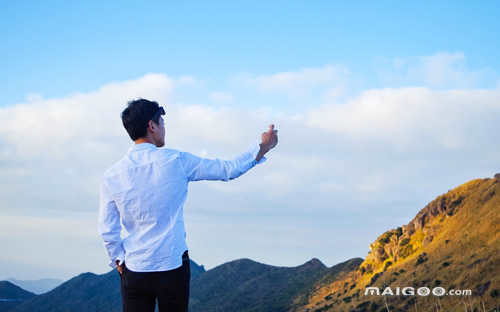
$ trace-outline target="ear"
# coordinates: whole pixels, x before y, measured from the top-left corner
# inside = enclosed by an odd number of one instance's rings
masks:
[[[148,130],[153,133],[156,131],[156,126],[152,120],[149,120],[148,123]]]

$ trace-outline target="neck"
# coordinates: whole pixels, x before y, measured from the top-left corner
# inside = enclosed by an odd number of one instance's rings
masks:
[[[154,145],[156,144],[151,140],[152,139],[145,137],[147,138],[140,138],[134,141],[136,145],[137,144],[146,143],[150,143]]]

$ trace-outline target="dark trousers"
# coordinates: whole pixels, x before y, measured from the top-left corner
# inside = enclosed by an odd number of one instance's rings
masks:
[[[187,312],[188,310],[190,275],[190,263],[187,250],[182,256],[182,266],[174,270],[154,272],[136,272],[130,271],[124,264],[124,269],[121,275],[121,291],[123,307],[123,312],[154,312],[156,299],[158,299],[159,312]]]

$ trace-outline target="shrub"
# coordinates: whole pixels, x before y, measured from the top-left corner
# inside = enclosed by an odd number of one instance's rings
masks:
[[[393,232],[391,231],[387,232],[385,232],[379,240],[379,241],[382,245],[387,244],[390,240],[390,239],[393,234]]]
[[[356,306],[357,309],[366,308],[370,305],[370,301],[365,301],[361,303]]]
[[[454,209],[457,206],[461,204],[464,198],[465,197],[461,196],[459,198],[455,200],[451,203],[450,208]]]
[[[345,297],[342,299],[345,303],[347,303],[351,302],[351,297],[349,296]]]
[[[410,242],[410,238],[405,238],[401,240],[400,245],[401,246],[403,246],[409,243]]]
[[[332,306],[333,308],[333,304],[329,304],[331,305],[326,305],[320,308],[314,310],[314,312],[324,312],[328,311]]]
[[[380,272],[375,274],[374,274],[371,279],[369,283],[369,285],[371,285],[383,274]]]
[[[490,292],[490,296],[493,298],[495,298],[500,296],[500,291],[497,289],[492,290]]]
[[[374,312],[378,310],[377,309],[379,308],[379,305],[377,303],[373,302],[372,302],[370,306],[370,311]]]
[[[405,245],[399,252],[399,255],[404,259],[406,258],[414,252],[413,250],[413,246],[411,244],[407,244],[409,245]]]
[[[418,265],[423,263],[427,261],[426,253],[423,253],[418,256],[415,266],[416,265]]]
[[[452,263],[448,262],[443,262],[442,265],[442,267],[447,267]]]
[[[399,238],[402,234],[402,228],[400,227],[398,227],[395,231],[396,236]]]
[[[391,267],[392,263],[391,261],[387,261],[384,266],[384,272],[390,265]]]

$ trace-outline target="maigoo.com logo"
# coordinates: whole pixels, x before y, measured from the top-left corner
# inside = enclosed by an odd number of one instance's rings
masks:
[[[398,295],[406,296],[427,296],[431,295],[436,296],[468,296],[472,295],[472,290],[469,289],[465,290],[458,290],[454,289],[448,290],[442,287],[436,287],[432,288],[426,287],[420,287],[415,289],[414,287],[394,287],[396,288],[387,287],[382,290],[378,287],[366,287],[364,294],[366,296],[400,296]]]

